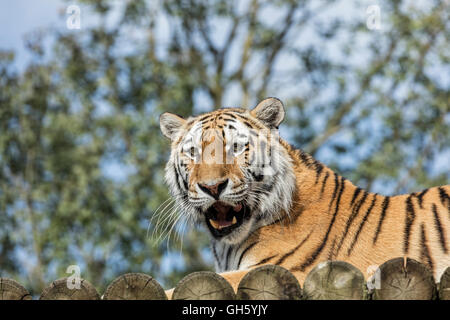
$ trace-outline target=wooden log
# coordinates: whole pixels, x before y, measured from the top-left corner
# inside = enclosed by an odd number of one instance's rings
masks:
[[[235,300],[235,294],[231,285],[221,276],[213,272],[207,271],[203,271],[201,272],[195,272],[184,277],[177,285],[173,292],[172,299],[175,300]]]
[[[401,257],[390,260],[382,264],[379,268],[378,283],[374,285],[372,298],[375,300],[430,300],[436,298],[436,285],[431,272],[426,266],[415,260]]]
[[[150,276],[142,273],[128,273],[116,278],[107,288],[102,298],[105,300],[168,300],[164,290],[158,282]]]
[[[44,289],[40,297],[40,300],[99,300],[100,296],[94,286],[84,279],[80,279],[79,288],[74,287],[73,288],[69,278],[62,278],[52,282],[51,284]]]
[[[361,300],[366,297],[365,290],[365,282],[363,274],[355,266],[343,261],[327,261],[319,264],[313,269],[310,271],[305,280],[303,290],[304,298],[310,300]]]
[[[20,284],[16,281],[11,279],[5,278],[0,278],[0,300],[31,300],[32,298],[28,291]]]
[[[237,298],[241,300],[297,300],[301,299],[302,293],[300,285],[294,275],[284,268],[279,266],[271,265],[265,265],[252,270],[243,277],[238,287],[237,294]]]
[[[450,267],[448,267],[442,275],[440,280],[439,287],[439,299],[442,300],[450,300]]]

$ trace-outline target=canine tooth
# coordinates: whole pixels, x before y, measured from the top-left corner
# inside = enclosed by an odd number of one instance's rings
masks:
[[[233,224],[237,223],[237,221],[236,216],[233,216],[232,223]]]
[[[216,229],[219,229],[220,228],[219,224],[215,221],[211,219],[209,219],[210,224]]]

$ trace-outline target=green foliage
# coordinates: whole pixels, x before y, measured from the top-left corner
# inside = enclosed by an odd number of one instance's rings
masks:
[[[45,36],[54,40],[51,54],[45,53],[39,36],[26,45],[34,54],[34,60],[20,73],[14,69],[14,53],[0,51],[0,275],[17,279],[38,294],[49,281],[65,276],[68,265],[80,264],[83,277],[102,290],[114,278],[123,273],[134,271],[150,273],[169,288],[188,272],[213,268],[203,252],[208,245],[206,234],[193,228],[174,228],[174,235],[159,242],[152,236],[157,219],[150,220],[159,206],[169,197],[163,182],[163,168],[168,156],[169,143],[159,132],[159,114],[166,110],[187,116],[198,111],[233,104],[250,107],[264,96],[277,96],[285,102],[289,113],[281,130],[288,140],[314,155],[356,183],[373,191],[405,192],[447,183],[450,176],[448,161],[450,135],[449,78],[449,17],[443,0],[422,8],[410,1],[382,1],[381,6],[383,30],[367,30],[364,19],[365,6],[354,3],[360,19],[347,20],[336,11],[334,2],[279,1],[234,1],[169,0],[157,5],[155,1],[130,1],[119,5],[115,2],[84,0],[79,4],[100,24],[78,30],[52,30]],[[181,261],[176,267],[165,269],[169,247],[176,256],[168,261]],[[120,17],[112,27],[102,23],[113,14]],[[174,207],[161,207],[162,216]],[[166,221],[170,228],[174,221]]]

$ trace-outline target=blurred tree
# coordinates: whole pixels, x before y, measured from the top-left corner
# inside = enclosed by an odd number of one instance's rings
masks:
[[[0,275],[17,279],[38,294],[46,283],[64,274],[70,264],[80,264],[83,277],[102,290],[115,277],[126,272],[138,271],[151,274],[168,287],[173,285],[185,274],[195,270],[211,268],[211,259],[204,253],[209,241],[204,234],[182,224],[171,229],[175,222],[169,212],[176,211],[163,183],[163,167],[169,154],[169,142],[160,134],[158,121],[160,112],[171,111],[185,116],[225,105],[251,106],[265,96],[277,96],[286,103],[288,115],[281,129],[287,140],[307,151],[360,186],[385,194],[420,190],[430,186],[448,183],[450,146],[449,67],[449,11],[446,1],[380,1],[382,30],[369,30],[366,25],[366,2],[325,1],[259,0],[237,1],[218,0],[116,1],[80,0],[83,22],[87,15],[93,23],[78,30],[52,29],[45,37],[53,39],[52,52],[46,53],[39,34],[32,34],[26,44],[35,57],[21,74],[14,67],[14,53],[3,50],[0,57]],[[174,230],[169,242],[169,234],[155,229]],[[155,237],[147,236],[147,229],[157,232]],[[182,247],[182,255],[173,254]]]

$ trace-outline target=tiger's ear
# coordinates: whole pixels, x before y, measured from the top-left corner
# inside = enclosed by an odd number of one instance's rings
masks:
[[[178,115],[167,112],[166,112],[160,115],[160,128],[162,132],[164,135],[172,140],[174,139],[177,133],[182,127],[185,124],[186,120],[179,116]]]
[[[267,98],[260,102],[255,108],[250,111],[250,114],[255,117],[266,125],[270,128],[277,128],[284,118],[285,114],[284,107],[282,103],[279,99],[270,97],[272,98]]]

